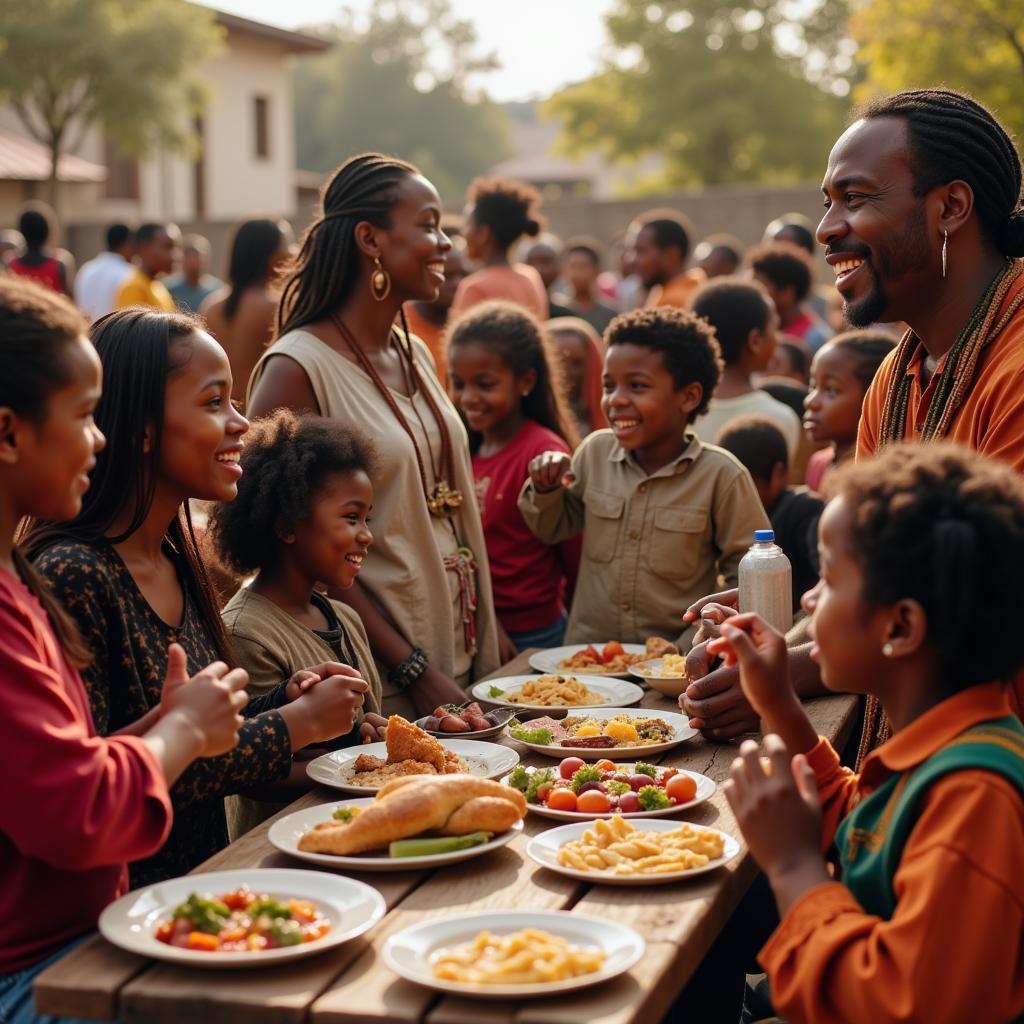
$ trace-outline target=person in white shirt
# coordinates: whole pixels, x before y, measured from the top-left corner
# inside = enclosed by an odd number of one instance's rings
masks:
[[[74,281],[74,295],[76,303],[93,321],[113,310],[116,296],[121,286],[132,273],[134,268],[130,261],[134,251],[133,233],[126,224],[113,224],[107,230],[107,250],[100,253],[81,267]]]

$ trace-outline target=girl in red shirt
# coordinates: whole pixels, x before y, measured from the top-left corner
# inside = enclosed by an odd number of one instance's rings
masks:
[[[126,890],[126,862],[153,853],[163,842],[172,824],[168,788],[194,759],[223,753],[235,746],[247,675],[218,663],[206,667],[189,686],[182,649],[172,646],[161,704],[141,735],[97,736],[79,671],[89,658],[75,630],[14,543],[15,528],[26,515],[61,521],[78,514],[96,456],[106,442],[92,418],[102,387],[98,355],[85,335],[86,322],[70,303],[28,281],[0,280],[0,700],[5,712],[0,721],[0,776],[8,781],[0,808],[0,1020],[16,1024],[54,1020],[34,1013],[32,980],[94,927],[101,909]]]
[[[481,511],[500,633],[502,661],[507,661],[523,648],[559,646],[565,633],[567,591],[572,589],[579,562],[580,538],[554,548],[543,543],[530,532],[517,507],[518,494],[529,475],[527,467],[534,457],[549,449],[570,453],[578,438],[565,404],[558,364],[549,349],[536,318],[512,303],[493,301],[476,306],[458,318],[450,328],[447,341],[450,394],[468,426],[477,498]]]

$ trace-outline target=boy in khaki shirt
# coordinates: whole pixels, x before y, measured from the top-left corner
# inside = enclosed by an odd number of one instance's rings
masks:
[[[653,634],[689,645],[691,628],[680,632],[679,610],[715,588],[721,575],[727,586],[736,586],[739,560],[752,542],[753,531],[770,526],[749,473],[731,454],[703,443],[686,428],[705,412],[721,372],[720,352],[711,327],[688,311],[663,306],[618,316],[607,329],[602,409],[611,427],[589,435],[571,458],[560,452],[547,452],[532,461],[518,504],[527,524],[538,538],[553,545],[584,531],[583,557],[566,633],[566,642],[641,642]]]

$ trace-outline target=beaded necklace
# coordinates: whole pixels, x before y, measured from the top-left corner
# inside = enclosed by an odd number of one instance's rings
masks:
[[[938,374],[921,433],[921,440],[926,441],[946,436],[954,418],[974,381],[980,356],[984,349],[1001,331],[1024,302],[1024,290],[1019,291],[996,322],[996,318],[1007,294],[1024,271],[1024,260],[1011,260],[994,278],[951,347],[942,369]],[[909,368],[921,341],[912,331],[908,331],[898,347],[892,381],[885,398],[880,433],[880,445],[902,441],[905,436],[908,401],[913,381]]]
[[[431,514],[448,522],[458,547],[456,553],[442,556],[445,569],[454,573],[458,582],[461,621],[466,652],[472,657],[477,651],[476,611],[479,605],[476,584],[477,565],[473,551],[461,543],[452,519],[464,502],[463,493],[452,486],[455,482],[453,446],[443,413],[430,391],[421,378],[414,356],[404,310],[401,315],[404,337],[396,339],[396,347],[412,405],[425,437],[432,471],[436,482],[433,487],[429,486],[425,464],[416,435],[390,389],[384,382],[362,347],[338,315],[332,313],[331,320],[354,355],[358,364],[367,374],[411,440],[416,458],[425,500]],[[422,394],[435,420],[441,439],[440,468],[434,464],[434,455],[425,425],[414,400],[417,389]]]
[[[443,415],[429,390],[424,385],[416,365],[407,330],[404,349],[400,339],[396,348],[414,411],[419,419],[419,412],[413,399],[417,390],[422,394],[436,422],[441,440],[440,467],[434,465],[433,452],[427,435],[428,453],[436,482],[432,488],[428,483],[425,464],[415,433],[391,391],[383,381],[364,350],[338,315],[333,313],[331,319],[361,367],[371,379],[413,444],[425,499],[431,514],[440,517],[452,517],[463,503],[463,494],[448,483],[455,480],[452,443]]]

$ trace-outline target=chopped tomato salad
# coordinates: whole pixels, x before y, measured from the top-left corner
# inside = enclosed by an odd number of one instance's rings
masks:
[[[254,952],[298,945],[316,940],[331,931],[331,922],[323,916],[312,902],[298,899],[281,900],[265,895],[257,895],[245,886],[216,898],[209,895],[203,896],[193,893],[175,909],[171,918],[160,923],[154,933],[157,940],[176,947],[205,952]]]

